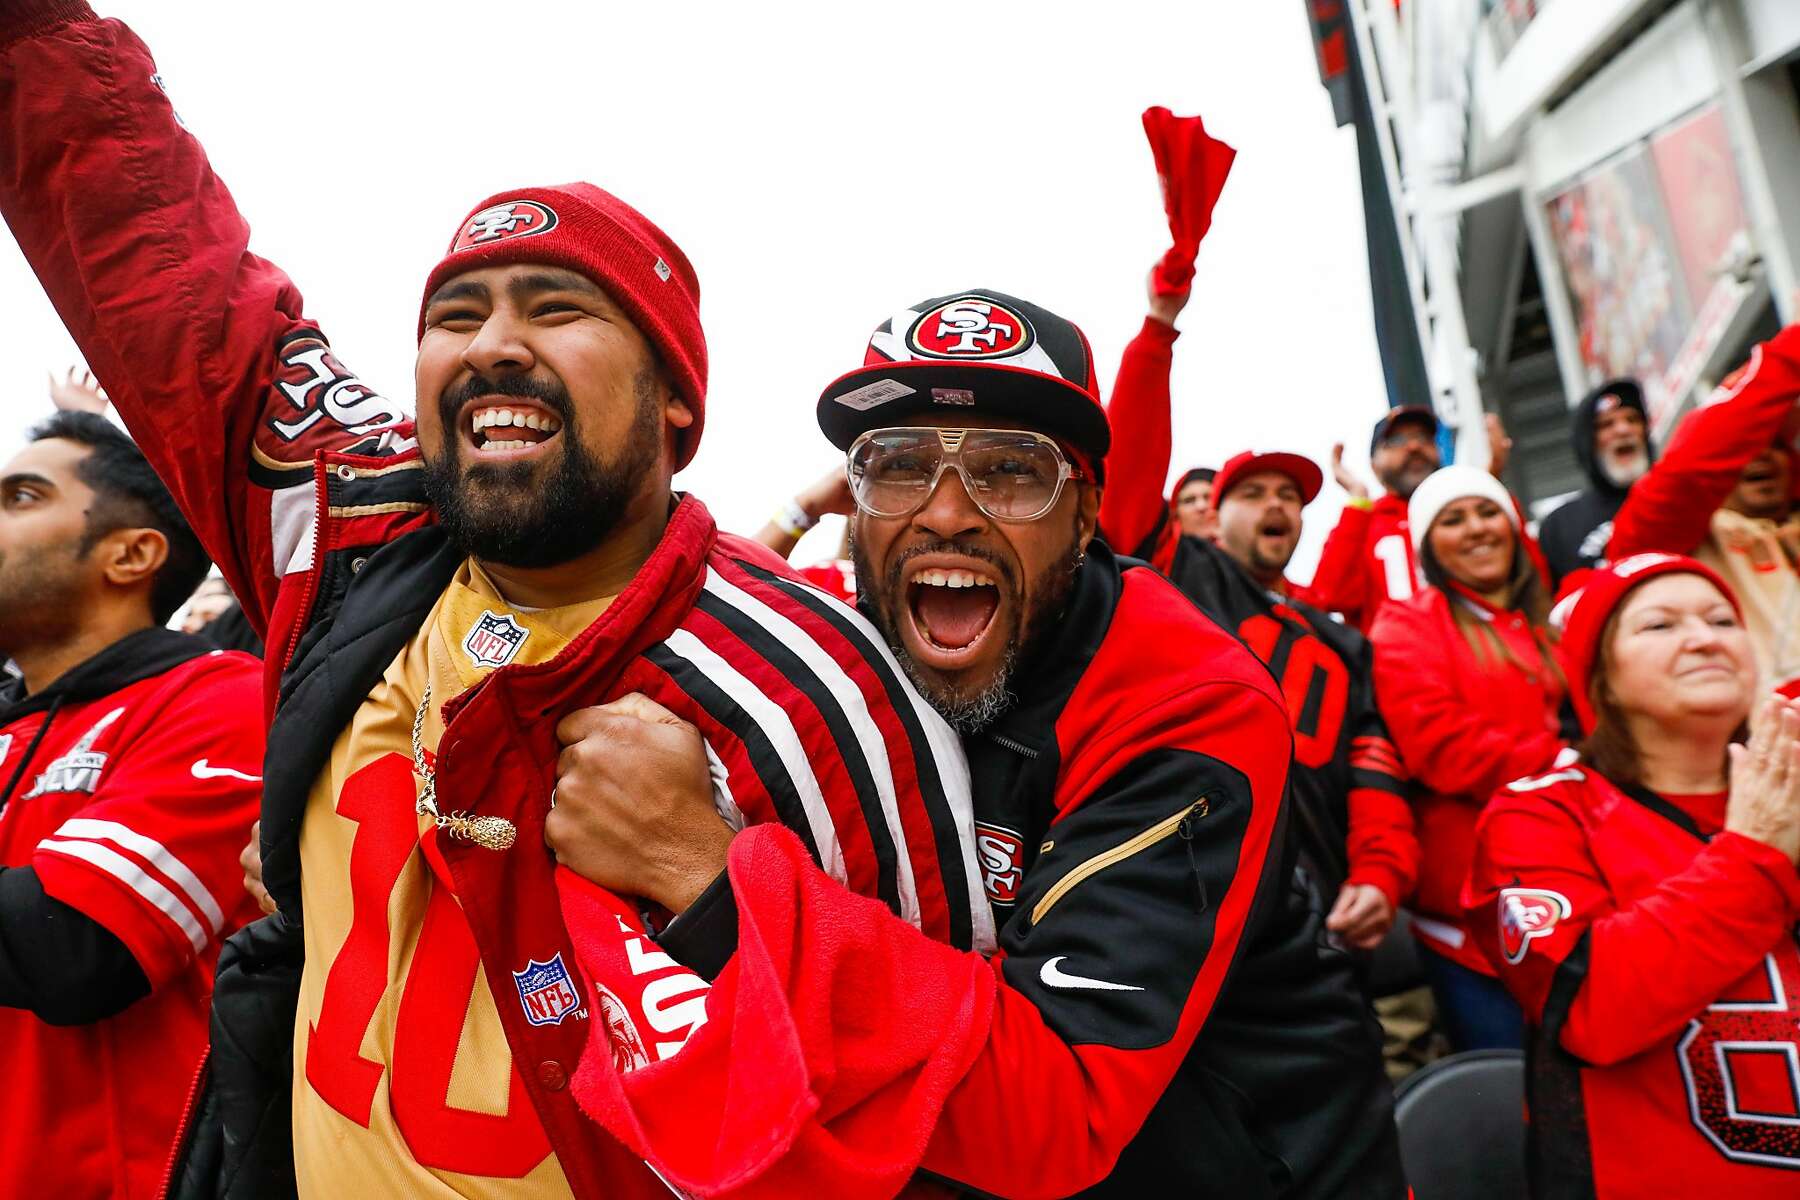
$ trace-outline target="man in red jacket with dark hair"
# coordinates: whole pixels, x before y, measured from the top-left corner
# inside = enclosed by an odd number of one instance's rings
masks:
[[[208,571],[207,557],[168,493],[126,434],[98,413],[64,411],[33,431],[31,444],[0,468],[0,660],[11,659],[22,674],[0,677],[0,1079],[8,1108],[0,1129],[0,1195],[158,1196],[186,1096],[204,1057],[212,979],[222,940],[258,914],[242,887],[237,855],[256,817],[263,749],[258,662],[162,627]]]

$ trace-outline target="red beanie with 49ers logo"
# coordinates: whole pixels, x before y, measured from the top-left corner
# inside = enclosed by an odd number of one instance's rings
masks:
[[[694,423],[683,432],[676,466],[686,466],[697,449],[703,424],[707,374],[707,349],[699,315],[699,286],[692,265],[676,243],[638,211],[596,185],[578,182],[555,186],[523,188],[497,194],[480,202],[461,223],[443,259],[433,268],[425,283],[419,319],[419,337],[424,333],[425,302],[447,279],[467,271],[522,262],[561,266],[586,276],[606,291],[658,351],[676,390],[694,411]]]

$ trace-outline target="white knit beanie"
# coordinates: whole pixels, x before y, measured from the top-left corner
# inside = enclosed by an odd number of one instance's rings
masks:
[[[1497,504],[1507,516],[1516,531],[1520,530],[1518,511],[1510,493],[1500,481],[1486,471],[1464,465],[1451,465],[1438,470],[1426,478],[1413,493],[1408,506],[1408,522],[1410,538],[1415,552],[1419,550],[1430,527],[1444,507],[1460,499],[1473,496],[1485,497]]]

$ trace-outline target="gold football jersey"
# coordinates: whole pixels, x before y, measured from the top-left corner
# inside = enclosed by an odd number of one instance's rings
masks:
[[[295,1027],[294,1144],[299,1190],[302,1197],[378,1195],[536,1200],[572,1194],[517,1073],[472,937],[435,852],[436,829],[415,810],[420,783],[411,757],[414,721],[427,682],[432,696],[420,736],[428,763],[441,733],[440,706],[502,665],[546,662],[605,611],[611,598],[537,611],[509,605],[478,566],[468,561],[337,739],[327,768],[313,784],[303,822],[300,845],[306,957]]]

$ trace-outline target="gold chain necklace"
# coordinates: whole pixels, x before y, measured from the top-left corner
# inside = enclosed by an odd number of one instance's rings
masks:
[[[425,762],[422,741],[423,726],[429,707],[431,688],[427,683],[415,714],[411,742],[414,773],[424,782],[416,804],[416,813],[432,818],[437,828],[446,831],[449,836],[464,839],[491,850],[504,851],[514,844],[517,830],[511,821],[496,816],[478,816],[464,812],[442,814],[436,805],[435,770]]]

